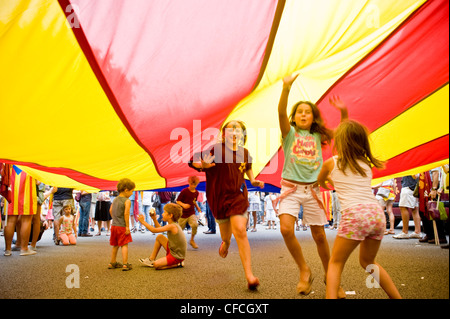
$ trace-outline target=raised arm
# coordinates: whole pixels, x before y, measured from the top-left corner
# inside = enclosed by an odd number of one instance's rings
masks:
[[[155,225],[155,227],[147,223],[143,214],[139,214],[138,217],[139,222],[145,227],[153,233],[162,233],[167,231],[171,231],[175,233],[177,232],[177,227],[173,224],[168,224],[164,226],[161,226],[157,220],[156,215],[156,214],[151,215],[151,217]]]
[[[347,119],[348,119],[348,110],[346,104],[341,100],[339,96],[332,96],[334,97],[330,97],[329,100],[330,104],[340,111],[341,115],[341,122]]]
[[[299,74],[294,75],[290,75],[283,78],[283,87],[278,106],[279,122],[281,132],[283,138],[289,133],[290,129],[290,125],[287,110],[288,97],[292,84],[298,76]]]

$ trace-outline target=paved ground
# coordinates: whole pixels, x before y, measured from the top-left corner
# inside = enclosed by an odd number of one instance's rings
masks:
[[[52,230],[47,230],[38,245],[37,255],[24,257],[15,252],[9,257],[3,256],[4,238],[0,239],[0,299],[40,298],[45,299],[115,299],[211,299],[231,299],[292,300],[321,299],[325,297],[324,273],[309,230],[296,232],[306,258],[315,276],[313,291],[309,296],[303,297],[296,294],[295,288],[299,278],[296,267],[285,246],[279,230],[267,230],[258,224],[258,231],[248,233],[252,249],[252,261],[255,275],[260,278],[261,285],[257,292],[248,292],[234,238],[227,258],[222,260],[217,253],[221,242],[219,234],[211,235],[202,234],[206,227],[200,227],[196,240],[199,246],[198,250],[188,247],[185,267],[159,271],[141,266],[137,259],[149,255],[156,236],[148,233],[133,233],[133,242],[129,246],[129,259],[135,268],[127,272],[106,269],[110,256],[109,238],[103,233],[100,237],[79,238],[76,246],[69,247],[55,246],[52,241]],[[430,244],[422,244],[415,240],[396,240],[389,236],[385,236],[377,260],[390,274],[403,297],[409,299],[449,299],[449,251]],[[358,265],[358,257],[355,252],[350,258],[343,273],[342,286],[347,293],[348,299],[386,299],[381,288],[367,288],[368,274]],[[335,238],[336,230],[325,230],[331,247]],[[67,288],[78,282],[79,288]]]

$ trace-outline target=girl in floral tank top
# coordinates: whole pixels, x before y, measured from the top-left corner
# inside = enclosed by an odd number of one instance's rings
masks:
[[[75,220],[72,209],[72,205],[65,205],[63,208],[64,215],[60,218],[59,222],[60,226],[59,233],[59,239],[62,241],[63,245],[76,245],[76,235],[77,233]]]

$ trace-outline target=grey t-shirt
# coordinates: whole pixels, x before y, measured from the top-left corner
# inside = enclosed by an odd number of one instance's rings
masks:
[[[167,232],[168,242],[169,249],[171,253],[171,255],[177,259],[184,260],[186,255],[187,243],[185,235],[178,223],[175,223],[176,227],[177,225],[178,230],[177,234],[173,234],[172,232]]]
[[[119,196],[114,199],[114,200],[112,204],[112,211],[111,209],[112,215],[112,225],[115,226],[126,227],[126,225],[124,217],[125,207],[125,203],[128,198],[120,196]]]

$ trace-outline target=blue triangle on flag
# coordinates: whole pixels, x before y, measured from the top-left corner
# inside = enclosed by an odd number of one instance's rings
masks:
[[[16,166],[17,165],[13,165],[13,167],[17,175],[18,175],[23,171]]]

